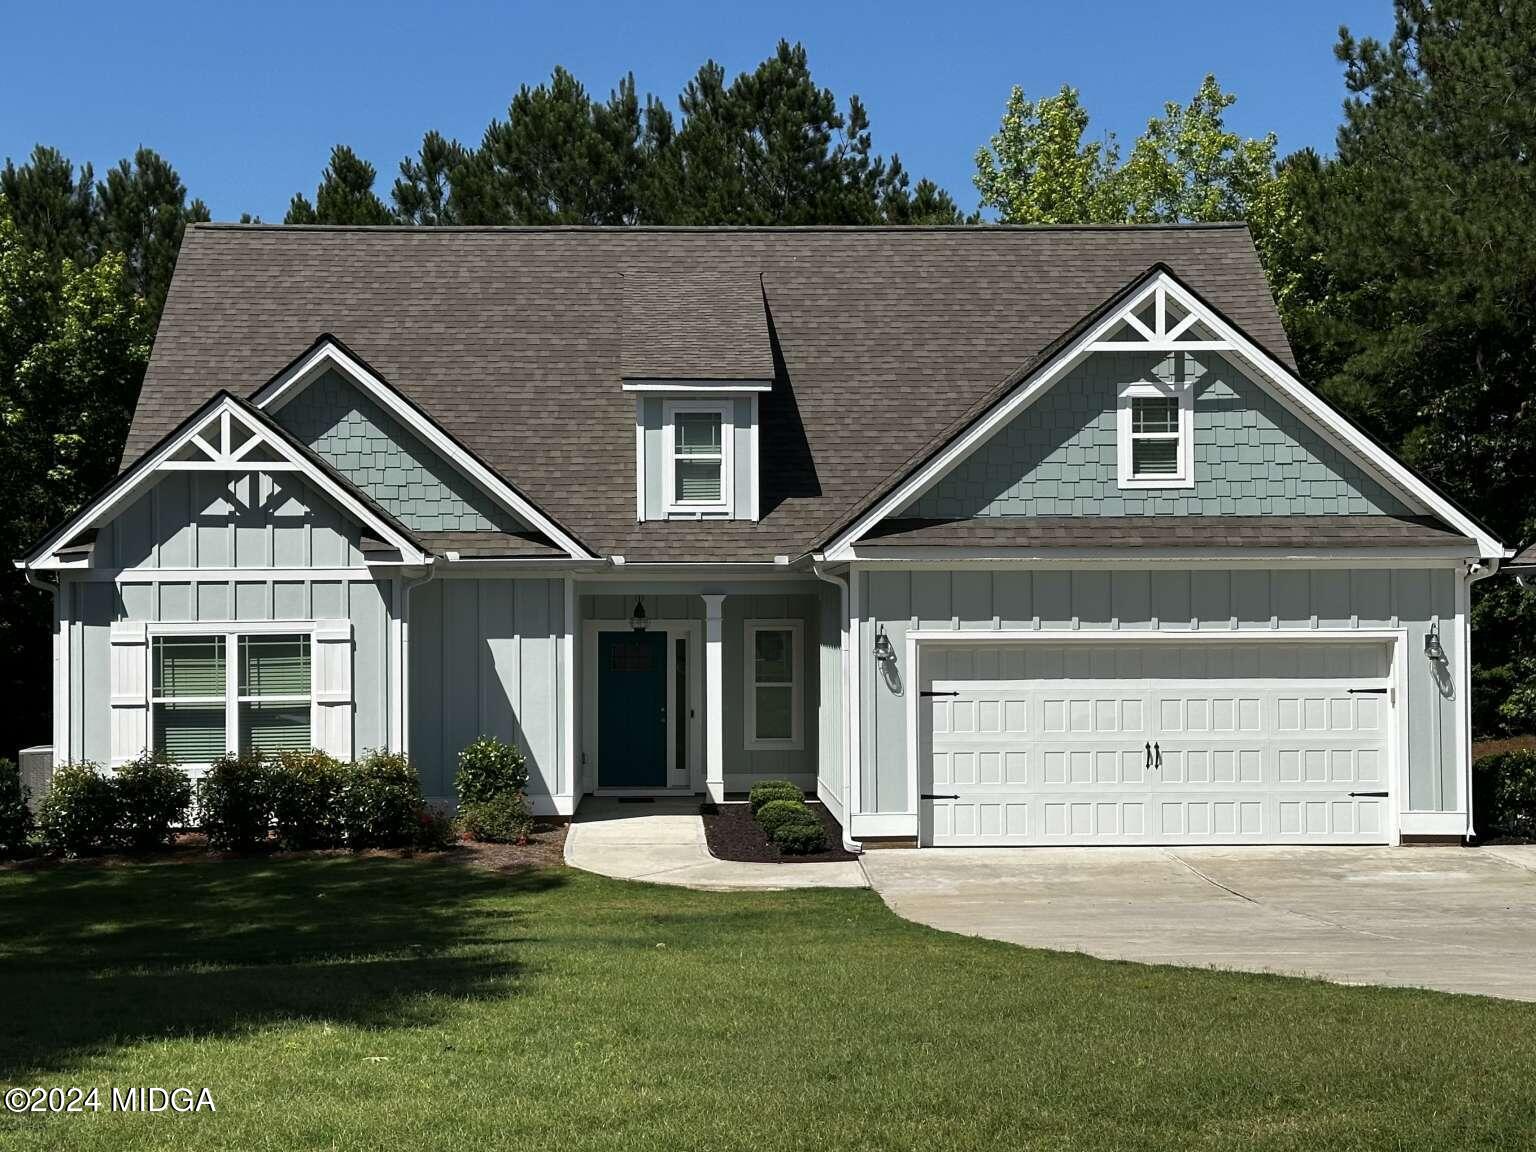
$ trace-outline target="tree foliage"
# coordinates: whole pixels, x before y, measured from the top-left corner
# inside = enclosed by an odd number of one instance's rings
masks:
[[[294,194],[284,221],[288,224],[388,225],[395,222],[394,215],[372,189],[378,173],[373,165],[360,157],[348,146],[339,144],[333,148],[329,162],[323,173],[313,204],[301,194]]]

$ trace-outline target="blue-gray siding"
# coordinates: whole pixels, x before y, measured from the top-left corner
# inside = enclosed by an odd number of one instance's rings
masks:
[[[294,472],[231,474],[208,472],[170,472],[98,532],[92,566],[99,568],[327,568],[360,566],[359,528]]]
[[[530,795],[565,795],[571,790],[565,776],[562,715],[569,702],[564,700],[564,582],[558,579],[444,578],[416,587],[410,594],[409,620],[410,700],[410,752],[429,798],[452,798],[458,752],[482,734],[517,743],[528,759]]]
[[[1400,627],[1407,631],[1408,793],[1403,808],[1422,811],[1453,810],[1456,802],[1456,700],[1451,686],[1465,654],[1456,650],[1455,571],[1448,569],[1137,569],[1128,567],[1088,570],[884,570],[861,573],[861,626],[854,649],[861,661],[861,786],[863,812],[912,812],[908,791],[905,714],[905,637],[909,628],[984,631],[995,628],[1103,630],[1129,640],[1148,630],[1230,632],[1237,641],[1245,630],[1260,633],[1277,628],[1329,630]],[[1424,635],[1435,621],[1449,661],[1450,679],[1442,682],[1423,650]],[[872,655],[876,627],[884,627],[898,656],[889,676],[878,673]]]
[[[275,413],[276,420],[407,526],[418,531],[463,531],[516,530],[520,527],[511,516],[355,385],[332,370],[313,382]]]
[[[1217,353],[1097,353],[1072,370],[900,515],[946,519],[1011,515],[1094,516],[1408,514],[1403,503]],[[1123,385],[1149,379],[1194,382],[1194,488],[1164,491],[1119,489],[1116,463],[1118,396]]]

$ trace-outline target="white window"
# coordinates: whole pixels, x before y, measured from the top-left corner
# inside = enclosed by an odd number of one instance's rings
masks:
[[[1121,391],[1118,415],[1118,478],[1120,488],[1176,488],[1193,486],[1193,384],[1166,385],[1154,382],[1139,382]]]
[[[229,752],[306,750],[312,746],[311,633],[262,631],[257,633],[165,634],[151,637],[151,745],[178,763],[202,766]]]
[[[733,515],[733,441],[732,402],[668,401],[663,408],[663,493],[666,512],[670,515]]]
[[[803,745],[802,722],[803,667],[801,622],[790,620],[748,620],[745,627],[745,746],[747,750],[800,749]]]

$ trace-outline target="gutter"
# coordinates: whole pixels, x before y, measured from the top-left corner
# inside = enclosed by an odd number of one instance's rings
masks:
[[[840,599],[840,655],[841,659],[840,694],[840,723],[842,747],[844,818],[842,822],[842,843],[844,850],[853,854],[863,854],[863,845],[850,835],[853,815],[852,786],[854,775],[858,768],[851,760],[852,733],[850,723],[849,660],[858,658],[852,642],[852,636],[847,627],[850,591],[846,577],[834,576],[824,571],[822,560],[813,558],[811,569],[816,577],[838,588]]]

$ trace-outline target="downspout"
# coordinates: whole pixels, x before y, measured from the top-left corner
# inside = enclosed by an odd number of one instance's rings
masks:
[[[400,700],[401,715],[400,719],[401,745],[400,752],[409,755],[410,741],[410,696],[411,686],[409,674],[411,633],[409,604],[411,592],[435,578],[436,570],[433,558],[429,557],[424,571],[418,576],[404,576],[399,583],[399,602],[398,609],[401,619],[400,667],[398,673],[401,685]]]
[[[1500,558],[1491,558],[1485,566],[1480,560],[1469,565],[1465,577],[1468,585],[1467,614],[1462,623],[1458,643],[1462,645],[1462,659],[1466,667],[1466,698],[1461,701],[1461,706],[1465,713],[1465,726],[1467,734],[1467,761],[1463,769],[1467,773],[1464,786],[1466,799],[1467,819],[1464,842],[1469,843],[1475,838],[1473,757],[1471,750],[1472,743],[1471,716],[1471,673],[1470,646],[1471,586],[1477,582],[1495,575],[1500,569],[1501,562]]]
[[[850,725],[849,660],[855,657],[852,651],[852,639],[847,627],[850,591],[847,579],[829,574],[823,569],[822,561],[813,559],[812,571],[820,579],[837,587],[839,592],[840,667],[840,718],[844,808],[842,826],[842,844],[845,851],[855,854],[863,854],[862,844],[851,836],[851,825],[853,817],[852,785],[853,775],[859,768],[851,762],[852,734]]]

